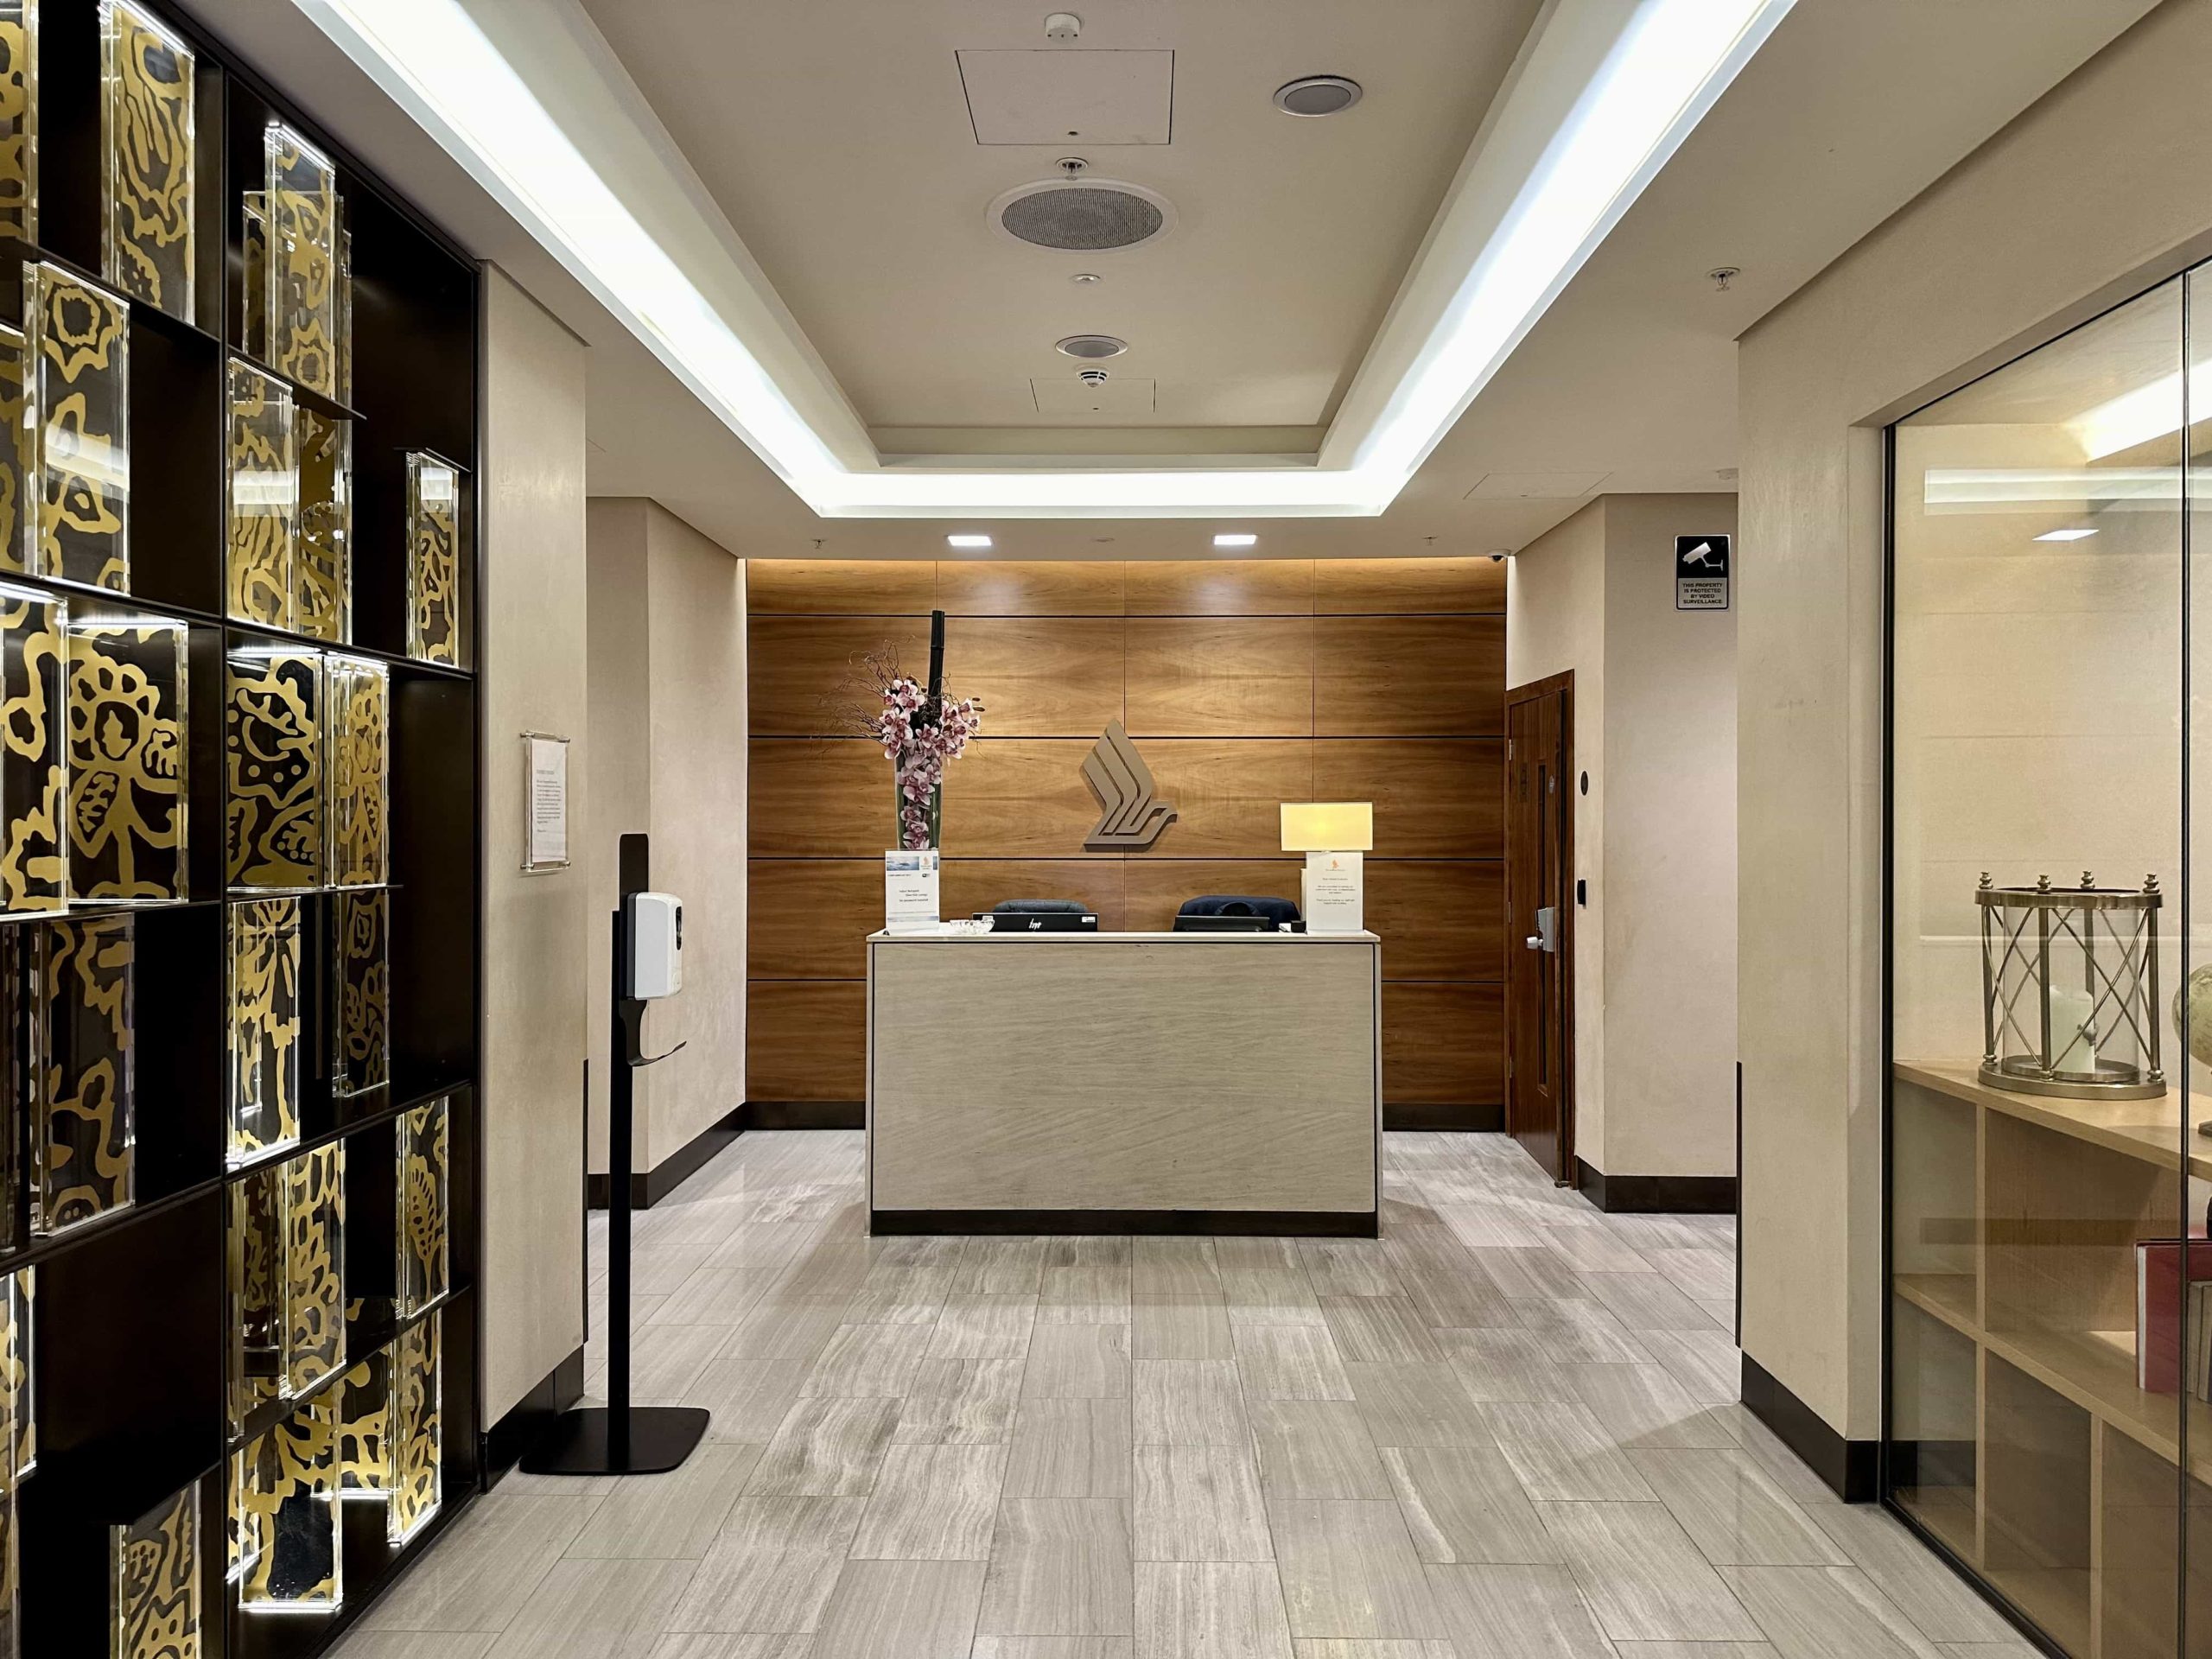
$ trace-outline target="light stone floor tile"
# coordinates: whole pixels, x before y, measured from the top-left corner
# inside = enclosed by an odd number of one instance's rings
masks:
[[[1297,1637],[1438,1638],[1450,1634],[1433,1601],[1397,1503],[1292,1500],[1270,1506],[1268,1516],[1290,1629]]]
[[[707,1408],[710,1414],[709,1440],[764,1445],[772,1439],[798,1395],[810,1367],[804,1361],[718,1358],[711,1361],[687,1388],[682,1403]]]
[[[1560,1555],[1503,1452],[1491,1447],[1384,1448],[1381,1456],[1395,1487],[1417,1555],[1427,1563],[1524,1565],[1557,1563]]]
[[[1048,1261],[1039,1291],[1038,1323],[1086,1323],[1128,1325],[1132,1315],[1128,1263],[1075,1262],[1055,1266]]]
[[[1571,1389],[1623,1450],[1665,1449],[1734,1450],[1738,1443],[1726,1421],[1715,1408],[1693,1401],[1669,1371],[1657,1364],[1571,1364],[1560,1368]]]
[[[1711,1328],[1710,1318],[1704,1309],[1663,1275],[1647,1270],[1639,1272],[1586,1272],[1586,1277],[1597,1298],[1630,1331],[1678,1330],[1704,1332]]]
[[[1676,1450],[1631,1452],[1630,1460],[1707,1560],[1716,1565],[1783,1566],[1850,1566],[1850,1559],[1782,1490],[1747,1452],[1737,1451]]]
[[[1017,1359],[1026,1357],[1035,1319],[1035,1294],[957,1294],[948,1297],[926,1355],[932,1358],[982,1358]]]
[[[997,1445],[903,1445],[890,1446],[877,1472],[872,1495],[849,1554],[857,1559],[988,1560],[1007,1461],[1007,1447]]]
[[[1350,1400],[1355,1396],[1327,1325],[1233,1325],[1237,1361],[1248,1394],[1255,1399]]]
[[[1347,1364],[1344,1369],[1373,1440],[1379,1446],[1492,1446],[1497,1442],[1481,1407],[1467,1391],[1457,1370],[1447,1362]]]
[[[1233,1359],[1235,1346],[1224,1303],[1217,1292],[1205,1295],[1140,1293],[1133,1298],[1131,1314],[1131,1352],[1135,1358],[1190,1359]]]
[[[633,1403],[678,1403],[733,1335],[732,1328],[721,1325],[650,1325],[636,1332],[632,1346],[632,1395]],[[598,1398],[606,1398],[606,1365],[603,1352],[597,1363],[590,1365],[586,1380],[587,1390]]]
[[[740,1497],[725,1522],[724,1530],[691,1580],[667,1627],[674,1631],[754,1634],[811,1633],[840,1576],[868,1500],[860,1497]]]
[[[1471,1397],[1481,1402],[1542,1402],[1560,1400],[1571,1392],[1568,1379],[1544,1351],[1535,1333],[1524,1328],[1440,1328],[1436,1333]]]
[[[1221,1275],[1224,1297],[1232,1325],[1320,1325],[1324,1322],[1316,1292],[1293,1250],[1285,1265],[1231,1268],[1224,1264]],[[1292,1241],[1265,1241],[1288,1245]]]
[[[877,1467],[889,1446],[902,1403],[896,1399],[804,1396],[794,1403],[755,1465],[746,1489],[752,1493],[791,1496],[834,1496],[867,1493],[872,1487]]]
[[[841,1330],[849,1299],[779,1295],[772,1292],[761,1299],[729,1334],[719,1357],[816,1361]]]
[[[1637,1333],[1631,1333],[1608,1308],[1594,1300],[1562,1300],[1523,1304],[1523,1324],[1536,1338],[1539,1350],[1557,1364],[1649,1363],[1653,1357]]]
[[[1616,1446],[1588,1409],[1578,1404],[1503,1402],[1479,1408],[1531,1498],[1541,1501],[1644,1501],[1656,1497],[1623,1452]]]
[[[1394,1498],[1395,1491],[1357,1404],[1346,1402],[1262,1400],[1249,1402],[1264,1490],[1271,1501],[1295,1499],[1377,1500]]]
[[[1325,1300],[1332,1297],[1387,1296],[1399,1294],[1400,1288],[1386,1259],[1370,1242],[1305,1239],[1298,1241],[1298,1256],[1318,1294]]]
[[[333,1651],[332,1659],[482,1659],[498,1637],[493,1633],[396,1632],[357,1631],[343,1639]]]
[[[1137,1445],[1170,1444],[1248,1446],[1251,1438],[1239,1369],[1229,1360],[1139,1360],[1132,1364],[1133,1438]]]
[[[997,1635],[1130,1635],[1133,1599],[1129,1504],[1119,1499],[1009,1498],[1002,1504],[984,1589],[979,1632]]]
[[[1006,1497],[1127,1498],[1131,1493],[1132,1450],[1130,1407],[1127,1399],[1023,1400],[1016,1414],[1005,1488]]]
[[[1039,1289],[1047,1248],[1046,1239],[971,1237],[962,1255],[953,1286],[955,1292],[987,1294],[1036,1294]]]
[[[1506,1298],[1519,1301],[1541,1303],[1547,1300],[1588,1299],[1592,1294],[1580,1275],[1559,1256],[1541,1246],[1516,1248],[1492,1247],[1469,1249],[1466,1253]]]
[[[1567,1567],[1542,1566],[1453,1565],[1428,1567],[1425,1571],[1440,1615],[1448,1622],[1460,1659],[1615,1659],[1615,1652]]]
[[[1744,1567],[1717,1569],[1783,1659],[1941,1659],[1936,1649],[1859,1568],[1783,1567]]]
[[[694,1561],[598,1559],[561,1560],[536,1588],[529,1602],[488,1651],[487,1659],[643,1659],[657,1643],[677,1599],[696,1569]]]
[[[1010,1440],[1026,1362],[1022,1360],[928,1359],[918,1366],[909,1383],[893,1436],[893,1443],[948,1444],[1000,1444]]]
[[[1146,1296],[1220,1296],[1222,1289],[1212,1239],[1203,1237],[1137,1236],[1131,1241],[1131,1289],[1133,1298]]]
[[[1120,1635],[1096,1637],[1014,1637],[978,1636],[972,1651],[972,1659],[1134,1659],[1134,1637]]]
[[[1128,1331],[1120,1324],[1040,1324],[1033,1330],[1023,1388],[1025,1399],[1125,1399],[1129,1392]]]
[[[1340,1357],[1346,1362],[1390,1363],[1440,1361],[1446,1357],[1417,1307],[1405,1298],[1383,1295],[1323,1296],[1322,1306]]]
[[[983,1563],[974,1561],[853,1560],[848,1562],[823,1613],[808,1659],[969,1659],[984,1574]]]
[[[1142,1444],[1135,1448],[1135,1556],[1137,1560],[1211,1561],[1265,1561],[1275,1556],[1252,1451],[1243,1446]]]
[[[1766,1643],[1627,1642],[1614,1644],[1620,1659],[1777,1659],[1776,1650]]]
[[[1449,1641],[1357,1640],[1327,1638],[1294,1640],[1294,1659],[1456,1659],[1456,1649]]]
[[[362,1626],[374,1631],[500,1632],[521,1611],[561,1554],[577,1538],[603,1499],[601,1496],[494,1495],[479,1499],[366,1615]]]
[[[734,1635],[674,1634],[664,1637],[646,1651],[646,1659],[809,1659],[813,1638],[805,1635]]]
[[[757,1273],[741,1269],[709,1268],[691,1273],[669,1287],[651,1317],[655,1325],[671,1325],[734,1326],[741,1324],[758,1305],[766,1290],[766,1281]]]
[[[913,1375],[925,1357],[933,1334],[930,1327],[919,1325],[846,1323],[838,1327],[806,1375],[801,1391],[804,1395],[852,1397],[901,1396],[908,1391]]]
[[[564,1552],[571,1559],[701,1560],[711,1548],[763,1449],[759,1445],[703,1445],[682,1468],[662,1475],[625,1478],[615,1483],[578,1538]]]
[[[1709,1404],[1729,1404],[1740,1396],[1740,1357],[1727,1330],[1709,1326],[1702,1331],[1647,1331],[1637,1332],[1636,1340],[1675,1376],[1693,1399]]]
[[[1555,1503],[1539,1505],[1539,1513],[1609,1637],[1622,1640],[1758,1641],[1764,1634],[1665,1507],[1646,1503]]]
[[[1136,1659],[1294,1659],[1278,1575],[1272,1563],[1143,1563],[1136,1571]]]
[[[1642,1252],[1646,1260],[1687,1295],[1700,1301],[1716,1300],[1732,1303],[1736,1292],[1734,1261],[1731,1253],[1709,1247],[1647,1249]]]
[[[1872,1575],[1916,1628],[1933,1641],[1999,1643],[2012,1639],[2012,1627],[1947,1566],[1919,1542],[1897,1520],[1875,1506],[1835,1504],[1806,1510],[1852,1561]]]
[[[1573,1270],[1586,1275],[1605,1273],[1624,1273],[1652,1276],[1656,1271],[1649,1262],[1599,1221],[1586,1225],[1557,1227],[1547,1230],[1542,1243]]]

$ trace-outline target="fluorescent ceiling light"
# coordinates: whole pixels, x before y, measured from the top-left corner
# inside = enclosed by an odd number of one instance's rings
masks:
[[[2070,543],[2091,537],[2099,533],[2097,529],[2076,527],[2055,530],[2035,537],[2033,540],[2041,543]]]
[[[1255,545],[1258,538],[1255,533],[1216,533],[1212,538],[1212,545],[1217,548],[1224,549],[1250,548]]]
[[[948,546],[961,550],[988,550],[994,546],[993,537],[987,534],[947,534],[945,540]]]
[[[874,452],[850,408],[575,0],[293,0],[818,514],[839,518],[1372,516],[1383,510],[1788,11],[1794,0],[1552,0],[1522,54],[1318,457],[1085,458],[1033,455],[889,460]]]

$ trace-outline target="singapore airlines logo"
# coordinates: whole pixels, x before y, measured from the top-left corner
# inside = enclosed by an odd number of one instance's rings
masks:
[[[1102,804],[1102,817],[1084,842],[1088,850],[1143,850],[1150,848],[1177,814],[1173,804],[1154,800],[1155,780],[1119,721],[1111,722],[1083,764],[1083,772]]]

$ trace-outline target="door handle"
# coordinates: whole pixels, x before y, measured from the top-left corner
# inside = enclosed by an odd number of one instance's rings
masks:
[[[1543,949],[1543,940],[1540,935],[1530,935],[1524,939],[1524,945],[1526,949],[1540,950]]]
[[[1524,938],[1524,947],[1529,950],[1556,953],[1558,949],[1557,931],[1559,912],[1557,906],[1546,906],[1538,909],[1534,915],[1538,932]]]

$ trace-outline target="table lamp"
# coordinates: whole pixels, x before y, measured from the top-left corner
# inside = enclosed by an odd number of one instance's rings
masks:
[[[1281,804],[1281,846],[1286,852],[1304,852],[1307,856],[1301,885],[1301,908],[1310,932],[1357,932],[1363,929],[1363,855],[1373,844],[1373,814],[1371,803]]]

